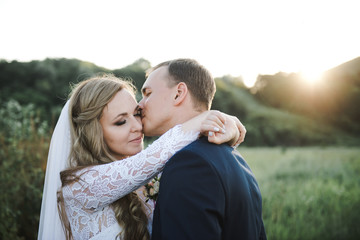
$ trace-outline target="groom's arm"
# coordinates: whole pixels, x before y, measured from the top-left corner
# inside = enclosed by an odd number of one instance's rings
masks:
[[[153,235],[153,239],[197,239],[221,239],[221,235],[223,222],[223,216],[225,205],[225,195],[217,173],[202,157],[193,152],[183,150],[178,153],[167,163],[162,176],[158,201],[159,205],[154,216]]]

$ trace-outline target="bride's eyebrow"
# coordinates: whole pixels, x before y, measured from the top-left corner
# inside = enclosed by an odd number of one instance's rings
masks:
[[[122,116],[126,116],[129,114],[125,112],[123,113],[121,113],[116,116],[113,120],[113,121],[117,119],[118,117]]]

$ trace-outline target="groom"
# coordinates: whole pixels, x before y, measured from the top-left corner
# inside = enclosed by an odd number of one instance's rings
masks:
[[[219,145],[211,144],[203,137],[176,153],[169,161],[164,168],[161,178],[160,189],[154,213],[152,240],[163,239],[197,239],[266,239],[265,231],[262,218],[262,200],[258,185],[254,176],[247,164],[237,151],[225,144]],[[161,135],[174,126],[182,123],[210,108],[215,91],[215,83],[210,73],[202,66],[192,59],[177,59],[162,63],[154,67],[148,75],[142,89],[143,98],[139,104],[142,109],[144,132],[146,136],[156,136]]]

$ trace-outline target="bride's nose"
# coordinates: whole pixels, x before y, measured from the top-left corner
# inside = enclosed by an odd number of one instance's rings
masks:
[[[131,129],[133,132],[138,131],[142,131],[142,125],[141,118],[138,118],[134,117],[132,123],[132,127]]]

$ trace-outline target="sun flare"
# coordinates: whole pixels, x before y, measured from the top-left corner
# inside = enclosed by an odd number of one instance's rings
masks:
[[[309,84],[315,84],[320,81],[323,75],[323,71],[315,70],[309,70],[305,71],[301,71],[301,74],[305,82]]]

